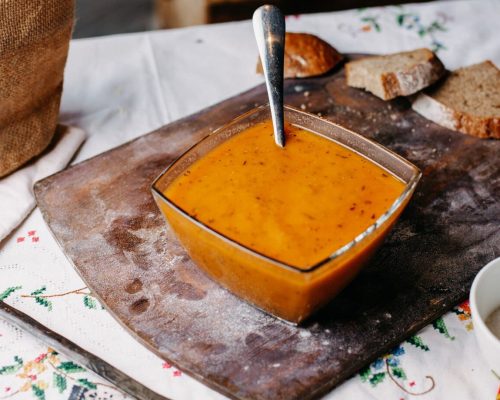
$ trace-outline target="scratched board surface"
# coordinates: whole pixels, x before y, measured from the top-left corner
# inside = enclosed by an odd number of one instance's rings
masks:
[[[385,102],[363,91],[347,87],[342,68],[320,78],[285,81],[286,103],[306,109],[354,130],[385,145],[422,168],[423,177],[410,204],[384,245],[370,264],[350,286],[315,317],[300,328],[281,322],[243,302],[220,287],[197,269],[168,229],[151,196],[150,185],[154,178],[181,153],[220,125],[266,101],[265,88],[260,86],[77,165],[38,183],[35,190],[39,206],[52,232],[80,275],[112,314],[149,349],[206,384],[230,397],[240,399],[306,399],[319,397],[384,352],[427,324],[466,297],[475,274],[490,260],[500,255],[500,141],[481,140],[439,127],[414,113],[406,98]]]

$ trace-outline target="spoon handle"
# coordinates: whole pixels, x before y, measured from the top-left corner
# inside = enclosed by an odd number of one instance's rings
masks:
[[[258,47],[263,69],[270,105],[274,130],[274,136],[276,144],[281,147],[285,146],[284,120],[283,103],[283,81],[284,59],[285,31],[285,20],[283,15],[277,7],[270,5],[265,5],[258,8],[253,15],[253,28]]]

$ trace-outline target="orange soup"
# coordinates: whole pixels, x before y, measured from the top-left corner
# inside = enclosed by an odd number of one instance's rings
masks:
[[[253,126],[224,142],[193,164],[181,175],[174,180],[163,193],[167,198],[191,216],[221,234],[259,253],[300,269],[308,269],[351,241],[365,230],[387,211],[404,190],[405,184],[385,170],[362,156],[326,138],[294,126],[287,125],[286,145],[283,149],[274,144],[271,120]]]

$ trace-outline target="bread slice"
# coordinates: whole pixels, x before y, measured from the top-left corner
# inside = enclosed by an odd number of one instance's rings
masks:
[[[493,138],[500,139],[500,71],[490,60],[481,63],[458,69],[450,74],[448,78],[436,87],[419,95],[412,104],[412,108],[426,118],[444,127],[483,138]]]
[[[413,94],[437,81],[445,73],[445,69],[442,63],[436,55],[429,49],[423,48],[407,52],[404,52],[381,56],[373,56],[350,62],[346,64],[346,72],[347,84],[353,87],[365,89],[384,100],[389,100],[399,96],[407,96]]]
[[[329,44],[315,35],[304,33],[293,33],[287,32],[285,38],[284,78],[301,78],[315,76],[324,74],[330,70],[342,60],[343,56],[334,48]],[[260,58],[257,64],[256,72],[262,74],[263,72]]]

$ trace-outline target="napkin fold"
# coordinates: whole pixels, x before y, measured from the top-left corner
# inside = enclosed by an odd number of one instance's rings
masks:
[[[37,181],[61,170],[66,166],[85,139],[85,132],[79,128],[59,125],[55,136],[49,148],[41,155],[30,162],[24,167],[5,177],[0,180],[0,242],[10,234],[29,214],[34,208],[36,204],[33,189],[33,184]]]

